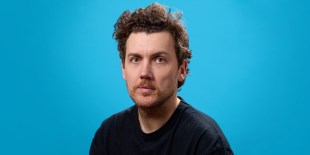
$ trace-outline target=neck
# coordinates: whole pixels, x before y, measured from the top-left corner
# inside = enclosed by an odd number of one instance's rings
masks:
[[[180,103],[180,99],[175,96],[168,100],[160,106],[155,108],[149,109],[144,109],[138,108],[138,116],[141,128],[144,133],[149,133],[153,132],[157,130],[165,124],[169,119],[172,115],[179,104]]]

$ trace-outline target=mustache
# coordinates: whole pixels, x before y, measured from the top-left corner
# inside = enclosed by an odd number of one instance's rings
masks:
[[[142,81],[137,85],[133,88],[136,89],[145,87],[151,89],[155,89],[155,87],[150,81],[144,80]]]

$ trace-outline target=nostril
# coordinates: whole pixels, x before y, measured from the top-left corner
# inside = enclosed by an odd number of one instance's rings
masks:
[[[152,72],[148,70],[144,70],[146,71],[141,72],[139,76],[140,76],[141,79],[152,79],[153,77]]]
[[[140,76],[141,79],[151,79],[151,75],[147,73],[141,73]]]

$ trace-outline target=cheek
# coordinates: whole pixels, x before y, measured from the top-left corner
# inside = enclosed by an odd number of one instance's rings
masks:
[[[178,73],[173,70],[165,70],[167,71],[158,72],[160,73],[158,77],[157,76],[158,82],[158,84],[168,86],[174,85],[174,83],[177,83],[178,79],[179,78]]]
[[[136,81],[133,79],[135,78],[129,75],[127,75],[127,77],[126,82],[130,85],[134,85],[134,81]]]
[[[124,71],[126,78],[126,82],[128,89],[132,90],[134,86],[138,85],[139,83],[140,81],[141,83],[140,75],[140,71],[139,66],[131,66],[127,65],[127,70],[125,70],[125,73]]]

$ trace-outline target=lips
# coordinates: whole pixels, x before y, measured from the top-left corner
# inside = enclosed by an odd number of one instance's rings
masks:
[[[154,88],[153,87],[148,85],[143,85],[145,86],[140,86],[137,88],[148,89],[154,90]]]
[[[142,94],[143,95],[150,95],[155,89],[155,87],[149,84],[141,84],[143,85],[138,85],[136,89],[137,92]]]

